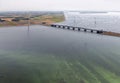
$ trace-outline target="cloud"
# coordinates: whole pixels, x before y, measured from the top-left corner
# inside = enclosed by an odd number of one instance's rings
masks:
[[[1,2],[0,1],[1,5],[0,3],[1,10],[101,10],[99,11],[104,10],[120,10],[120,5],[119,7],[120,1],[118,0],[0,0]]]

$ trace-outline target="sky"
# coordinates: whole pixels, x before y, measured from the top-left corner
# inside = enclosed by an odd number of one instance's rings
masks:
[[[45,10],[52,11],[50,10],[54,11],[69,10],[74,10],[89,11],[120,11],[120,0],[0,0],[0,11],[40,11],[38,10],[42,11],[40,10],[45,11],[43,10],[47,11]]]

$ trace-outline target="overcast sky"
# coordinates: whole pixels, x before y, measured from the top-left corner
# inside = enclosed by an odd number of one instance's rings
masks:
[[[34,11],[39,10],[82,10],[97,11],[95,10],[99,11],[103,11],[107,10],[114,11],[120,11],[120,0],[0,0],[0,11],[16,11],[29,10],[27,11],[32,10],[36,10]]]

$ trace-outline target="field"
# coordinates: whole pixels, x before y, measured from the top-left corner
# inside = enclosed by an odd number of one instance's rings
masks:
[[[64,15],[60,14],[58,15],[46,15],[38,16],[34,18],[31,19],[31,24],[44,24],[49,25],[53,23],[60,22],[64,21],[65,20]]]
[[[55,12],[51,14],[51,13],[48,12],[48,13],[41,14],[41,13],[37,15],[36,16],[36,12],[35,15],[33,14],[30,15],[30,24],[33,25],[41,25],[39,24],[46,25],[50,25],[52,23],[61,22],[65,20],[64,15],[63,13],[58,13],[60,12],[56,13]],[[12,14],[4,16],[0,16],[1,19],[5,21],[4,22],[0,22],[0,26],[21,26],[28,25],[28,20],[27,19],[29,18],[28,15],[24,15],[20,14],[19,16],[19,12],[17,16],[16,14],[14,15],[15,14],[11,15]],[[15,19],[15,21],[12,20]]]

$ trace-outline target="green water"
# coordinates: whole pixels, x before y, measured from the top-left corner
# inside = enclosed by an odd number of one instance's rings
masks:
[[[88,33],[79,32],[75,31],[71,31],[59,29],[48,27],[41,26],[37,25],[39,26],[32,26],[30,27],[30,31],[28,34],[27,29],[25,26],[21,27],[17,27],[3,28],[0,29],[0,83],[120,83],[120,38],[116,37],[106,36]]]

